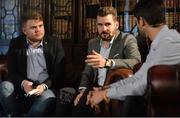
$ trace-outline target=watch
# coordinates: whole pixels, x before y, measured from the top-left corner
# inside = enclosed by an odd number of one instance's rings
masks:
[[[111,67],[111,63],[112,63],[110,59],[105,59],[105,63],[104,68],[110,68]]]

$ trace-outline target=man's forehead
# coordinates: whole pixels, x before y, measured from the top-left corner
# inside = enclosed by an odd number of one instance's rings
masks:
[[[110,18],[108,19],[113,18],[113,15],[111,14],[107,14],[109,15],[101,16],[97,16],[97,20],[98,19]]]
[[[43,23],[43,21],[38,19],[31,19],[27,20],[27,23]]]
[[[29,20],[24,24],[27,25],[38,25],[36,24],[40,25],[38,24],[43,24],[43,22],[44,21],[35,19],[31,19]]]

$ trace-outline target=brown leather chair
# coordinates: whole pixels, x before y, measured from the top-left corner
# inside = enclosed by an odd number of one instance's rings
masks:
[[[6,57],[4,56],[0,56],[0,82],[5,80],[7,77],[8,72],[7,69]],[[3,115],[3,110],[1,104],[0,105],[0,117],[4,116]]]
[[[148,71],[147,80],[148,78],[148,86],[146,94],[147,100],[147,116],[180,116],[180,64],[176,65],[158,65],[151,67]],[[124,69],[114,69],[116,70],[111,70],[108,74],[105,84],[106,85],[108,85],[120,79],[122,79],[132,75],[132,70]],[[121,101],[115,100],[110,100],[112,101],[103,108],[103,109],[106,116],[116,116],[120,110],[122,105]],[[142,64],[140,63],[139,63],[134,67],[133,72],[135,71],[135,72],[140,68]]]
[[[122,79],[132,76],[133,72],[134,71],[130,69],[120,68],[116,68],[118,69],[113,69],[108,72],[107,77],[104,83],[104,86],[108,85],[117,81],[121,79]]]
[[[122,103],[121,101],[117,100],[111,100],[109,101],[111,102],[107,103],[104,102],[100,104],[100,111],[102,112],[98,113],[98,116],[119,116],[120,114],[120,110],[118,109],[121,109]],[[121,68],[116,68],[118,69],[113,69],[108,72],[107,77],[105,81],[104,86],[106,86],[119,80],[122,79],[126,78],[132,75],[133,73],[133,71],[129,69]]]
[[[6,57],[5,56],[1,56],[0,59],[0,81],[4,81],[7,77],[8,72],[7,67]]]
[[[148,98],[148,116],[180,116],[180,65],[157,65],[152,67],[151,67],[148,72],[148,94],[147,92]]]

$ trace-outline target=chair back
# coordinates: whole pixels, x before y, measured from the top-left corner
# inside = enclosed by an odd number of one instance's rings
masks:
[[[115,82],[122,79],[132,76],[133,72],[132,70],[123,68],[117,68],[115,69],[111,69],[108,73],[106,79],[104,83],[104,86],[106,86]],[[101,111],[102,112],[97,115],[101,116],[120,116],[121,114],[120,115],[120,110],[122,106],[122,102],[119,100],[111,100],[110,103],[107,104],[103,102],[100,106]]]
[[[148,116],[180,116],[180,65],[158,65],[151,67],[148,72]]]

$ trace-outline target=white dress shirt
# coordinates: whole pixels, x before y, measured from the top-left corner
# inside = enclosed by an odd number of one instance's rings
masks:
[[[40,83],[44,82],[49,76],[47,70],[46,62],[45,60],[43,48],[43,43],[41,42],[39,46],[36,48],[35,48],[30,44],[28,42],[27,57],[27,75],[28,79],[35,81],[38,81]]]
[[[104,58],[108,59],[112,45],[113,41],[114,41],[114,37],[113,37],[109,44],[109,47],[108,48],[104,48],[102,39],[100,42],[100,55]],[[107,68],[98,68],[98,84],[99,86],[103,86],[104,84],[107,72]],[[115,62],[112,63],[115,65]]]
[[[151,48],[146,60],[139,70],[139,71],[134,74],[133,76],[117,82],[110,85],[110,87],[108,90],[108,94],[107,96],[112,99],[115,99],[124,100],[126,96],[141,95],[142,95],[145,93],[147,86],[147,72],[150,67],[154,65],[157,65],[162,64],[171,65],[180,63],[180,35],[176,30],[170,29],[165,25],[157,35],[151,44]]]

